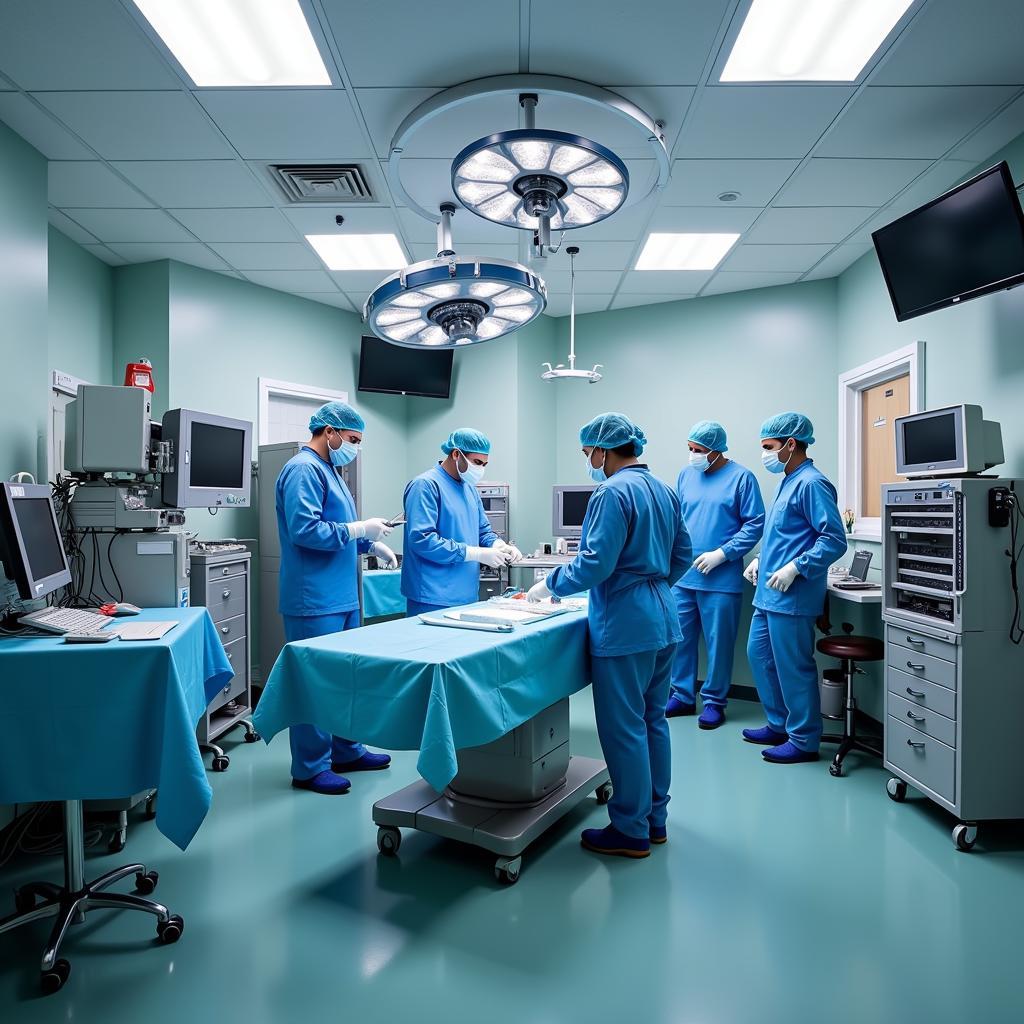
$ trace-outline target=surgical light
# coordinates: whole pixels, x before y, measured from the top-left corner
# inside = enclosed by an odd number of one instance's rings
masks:
[[[531,269],[509,260],[456,255],[452,245],[451,220],[455,210],[454,204],[443,204],[438,229],[438,258],[415,263],[382,281],[364,303],[363,318],[378,338],[405,347],[451,348],[478,343],[507,335],[535,319],[546,307],[546,286]]]
[[[602,379],[602,375],[598,371],[603,364],[596,364],[592,370],[576,370],[575,365],[575,276],[574,261],[580,250],[578,246],[569,246],[566,251],[570,258],[570,342],[569,365],[559,364],[553,368],[551,363],[543,363],[548,368],[542,375],[542,380],[581,379],[594,384]]]
[[[396,236],[392,233],[368,234],[311,234],[304,236],[330,271],[358,270],[386,270],[399,268],[406,263],[406,256]]]
[[[811,81],[854,81],[914,0],[753,0],[720,78],[724,82]]]
[[[634,269],[641,271],[688,270],[714,270],[739,238],[738,233],[652,233],[648,237]]]

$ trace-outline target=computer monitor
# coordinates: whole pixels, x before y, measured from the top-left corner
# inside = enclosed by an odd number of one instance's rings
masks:
[[[173,471],[162,475],[162,502],[171,508],[234,507],[248,507],[250,503],[252,422],[184,409],[176,409],[166,412],[162,421],[161,439],[172,444]]]
[[[71,583],[71,574],[66,553],[61,539],[50,489],[47,485],[3,483],[0,493],[0,557],[4,563],[6,575],[17,585],[19,595],[24,601],[37,599]]]
[[[896,474],[910,478],[977,474],[1002,463],[1004,459],[1000,425],[996,422],[984,420],[981,407],[976,405],[959,405],[895,418]]]
[[[581,536],[582,526],[590,498],[596,486],[554,486],[553,491],[552,520],[552,535],[558,537],[577,538]]]

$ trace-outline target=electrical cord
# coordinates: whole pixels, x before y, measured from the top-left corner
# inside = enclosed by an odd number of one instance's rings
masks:
[[[1021,508],[1021,500],[1011,486],[1009,500],[1011,510],[1010,523],[1010,546],[1006,553],[1009,559],[1010,581],[1014,599],[1014,609],[1009,628],[1009,640],[1015,645],[1021,645],[1024,640],[1024,611],[1022,607],[1018,576],[1021,557],[1024,553],[1024,541],[1018,542],[1018,535],[1024,522],[1024,513]]]
[[[117,531],[110,536],[107,548],[107,558],[108,564],[114,577],[115,582],[118,588],[119,596],[118,600],[123,603],[125,599],[123,587],[120,581],[112,558],[111,551],[114,540],[120,535]]]
[[[18,851],[36,856],[56,855],[64,851],[64,830],[52,831],[52,824],[45,833],[41,828],[46,827],[46,819],[53,816],[53,811],[60,806],[52,801],[29,806],[28,810],[19,815],[15,804],[15,818],[0,833],[0,867],[5,866]],[[89,849],[103,840],[104,830],[99,827],[93,827],[85,832],[84,845]]]

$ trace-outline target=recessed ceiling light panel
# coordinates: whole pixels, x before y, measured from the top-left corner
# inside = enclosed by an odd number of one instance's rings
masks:
[[[634,269],[642,271],[690,270],[714,270],[739,238],[738,233],[652,233],[648,237]]]
[[[403,266],[406,262],[406,256],[397,238],[393,233],[361,234],[336,233],[332,234],[309,234],[304,236],[330,271],[358,270],[392,270]]]

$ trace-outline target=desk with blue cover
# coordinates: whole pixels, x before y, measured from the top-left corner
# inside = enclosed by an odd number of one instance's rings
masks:
[[[564,777],[542,801],[475,800],[468,806],[450,786],[460,773],[460,751],[492,745],[554,707],[565,704],[564,729],[568,729],[568,697],[590,683],[586,612],[574,611],[553,618],[516,627],[512,633],[495,633],[430,626],[413,617],[285,645],[267,682],[254,717],[254,725],[267,741],[290,725],[310,723],[322,729],[389,749],[419,749],[418,770],[424,779],[374,805],[374,821],[383,828],[377,839],[383,852],[394,852],[400,839],[396,829],[403,824],[470,842],[514,860],[540,832],[596,788],[606,800],[608,776],[604,762],[573,756]],[[505,864],[498,871],[518,875],[518,866]],[[431,827],[430,818],[444,818],[444,827]]]

